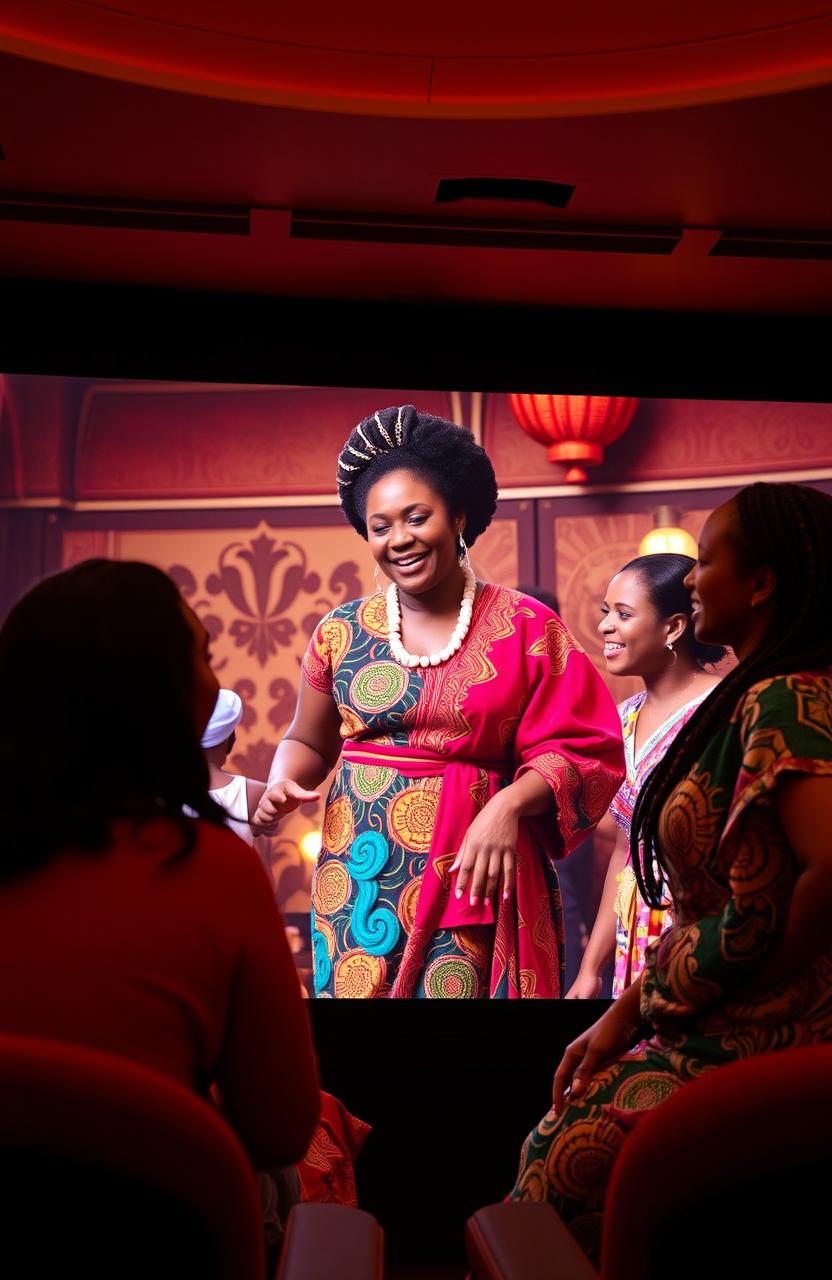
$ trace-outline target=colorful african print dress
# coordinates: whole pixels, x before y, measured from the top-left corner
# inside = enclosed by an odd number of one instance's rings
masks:
[[[484,583],[476,599],[470,629],[458,653],[436,667],[405,668],[391,657],[384,594],[340,605],[318,624],[302,664],[309,685],[334,697],[340,712],[344,752],[327,800],[322,846],[312,882],[315,995],[329,997],[558,997],[561,991],[563,960],[562,917],[555,862],[578,845],[604,813],[623,776],[623,752],[616,708],[599,675],[558,617],[539,602],[504,587]],[[552,810],[539,818],[521,821],[517,849],[516,894],[497,904],[456,899],[449,868],[474,817],[499,789],[532,768],[552,787]]]
[[[638,794],[645,780],[710,690],[677,710],[658,728],[636,753],[635,734],[639,712],[646,697],[646,690],[632,696],[619,705],[625,749],[625,778],[610,807],[612,817],[629,839],[633,812]],[[616,916],[616,944],[612,996],[616,999],[638,976],[644,967],[646,946],[672,923],[672,911],[669,901],[666,909],[652,908],[641,899],[630,858],[619,876],[615,906]]]
[[[832,776],[832,676],[827,672],[776,677],[756,684],[741,698],[725,731],[715,736],[662,810],[659,835],[675,909],[675,923],[650,945],[641,982],[641,1015],[654,1029],[651,1037],[600,1069],[581,1098],[565,1107],[559,1118],[551,1110],[525,1142],[513,1199],[548,1199],[569,1222],[602,1207],[610,1169],[625,1135],[640,1113],[662,1103],[685,1082],[721,1064],[748,1056],[832,1039],[832,946],[793,976],[756,995],[743,996],[743,988],[766,961],[784,930],[800,868],[777,820],[772,796],[782,778],[794,773]]]

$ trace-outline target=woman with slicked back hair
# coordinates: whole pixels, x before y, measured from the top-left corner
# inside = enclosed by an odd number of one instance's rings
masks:
[[[388,589],[338,607],[318,625],[305,656],[296,717],[276,752],[268,790],[257,815],[267,830],[296,805],[310,798],[341,755],[328,802],[312,895],[316,994],[325,997],[507,998],[560,996],[563,940],[555,861],[576,846],[599,820],[623,775],[621,737],[613,703],[591,664],[552,609],[515,590],[476,580],[466,550],[487,527],[496,508],[497,486],[490,460],[468,430],[404,405],[375,412],[353,429],[338,460],[338,485],[343,510],[389,581]]]
[[[658,909],[642,900],[629,856],[630,829],[634,805],[641,786],[719,679],[703,668],[725,657],[724,648],[697,641],[693,631],[691,597],[683,582],[695,562],[689,557],[669,552],[638,557],[624,565],[612,579],[602,606],[599,626],[608,670],[615,676],[639,676],[646,687],[619,705],[625,744],[626,777],[609,810],[619,829],[596,919],[575,980],[566,998],[595,998],[601,994],[602,975],[611,955],[615,955],[612,995],[616,999],[642,971],[646,947],[673,919],[666,900]]]
[[[697,642],[731,645],[739,661],[698,708],[639,792],[632,821],[631,856],[642,897],[655,909],[671,896],[675,922],[648,948],[643,972],[595,1024],[568,1047],[554,1078],[553,1106],[525,1143],[513,1198],[548,1198],[585,1242],[602,1203],[611,1165],[638,1113],[656,1107],[688,1080],[733,1059],[832,1039],[832,638],[819,612],[832,595],[832,497],[805,486],[758,483],[711,513],[700,536],[699,557],[687,576]]]

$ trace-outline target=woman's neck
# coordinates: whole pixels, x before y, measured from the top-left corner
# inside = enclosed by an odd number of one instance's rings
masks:
[[[670,663],[664,671],[644,678],[646,693],[645,702],[656,706],[674,709],[685,704],[711,688],[717,682],[717,678],[703,671],[700,667],[678,660],[674,663]]]
[[[209,789],[214,790],[219,789],[226,785],[234,776],[226,771],[217,764],[209,761]]]

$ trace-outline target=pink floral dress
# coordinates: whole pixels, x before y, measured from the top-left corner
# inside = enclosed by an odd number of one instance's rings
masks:
[[[629,838],[634,807],[643,782],[665,753],[675,738],[696,710],[708,691],[680,708],[667,719],[635,753],[635,733],[639,712],[647,695],[646,690],[625,700],[618,706],[624,739],[626,776],[610,807],[610,812],[617,824]],[[651,940],[660,936],[673,920],[670,902],[665,909],[652,909],[641,898],[630,859],[618,878],[618,890],[615,903],[616,917],[616,944],[612,996],[617,999],[639,975],[644,967],[646,947]]]

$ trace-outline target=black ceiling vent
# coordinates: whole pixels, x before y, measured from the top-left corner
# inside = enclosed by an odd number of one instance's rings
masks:
[[[832,260],[832,236],[830,232],[746,229],[733,229],[720,232],[719,238],[709,251],[709,256],[717,257],[822,261]]]
[[[0,220],[28,223],[46,223],[55,225],[100,227],[118,229],[241,235],[248,236],[251,232],[251,212],[248,207],[193,204],[139,200],[117,200],[35,193],[0,191]]]
[[[575,186],[551,181],[505,178],[468,178],[443,179],[439,180],[434,203],[450,203],[467,199],[540,203],[552,208],[561,209],[566,208],[575,190]]]
[[[291,238],[390,244],[502,249],[554,250],[577,252],[598,252],[670,255],[681,240],[683,231],[677,227],[614,226],[603,224],[567,224],[536,220],[495,220],[414,215],[410,216],[306,210],[294,210],[291,217],[290,234]]]

